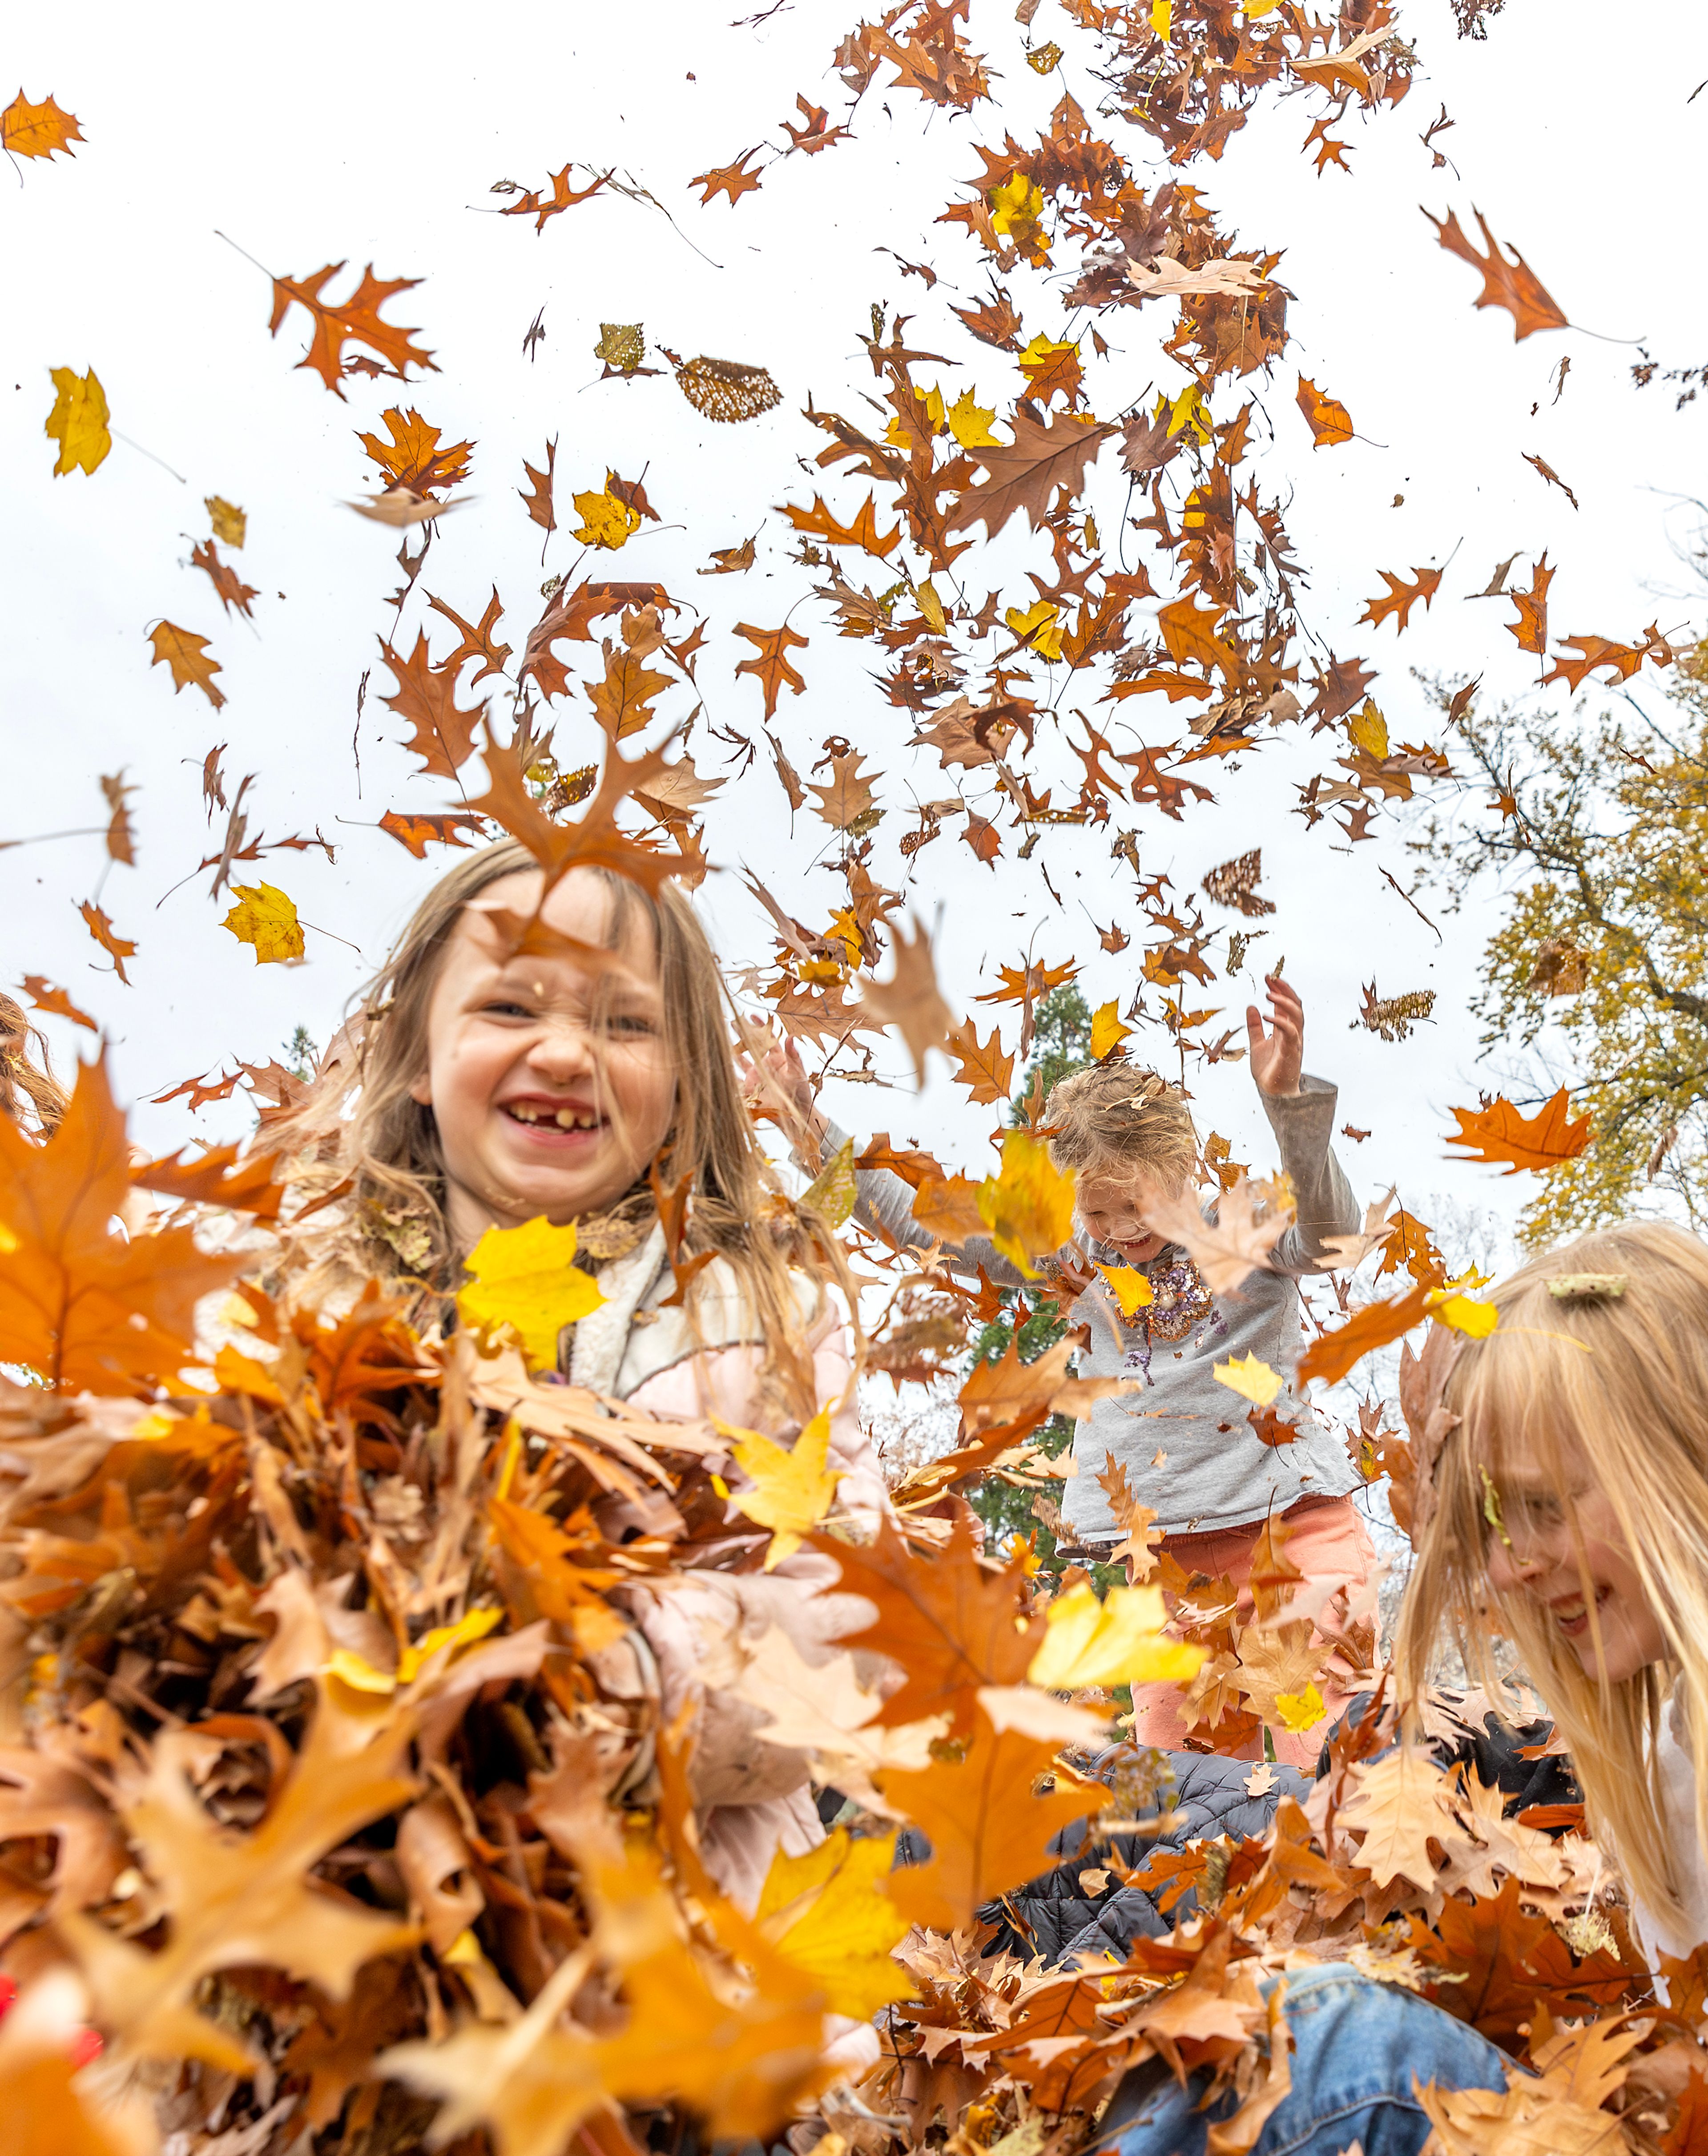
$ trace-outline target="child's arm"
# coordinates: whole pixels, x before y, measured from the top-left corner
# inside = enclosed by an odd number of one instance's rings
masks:
[[[821,1165],[849,1142],[849,1135],[825,1117],[818,1108],[794,1042],[768,1050],[764,1058],[765,1091],[773,1101],[779,1093],[795,1118],[795,1128],[776,1118],[791,1140],[791,1152],[803,1166],[812,1166],[811,1153],[816,1147]],[[905,1180],[887,1170],[857,1170],[854,1218],[895,1246],[926,1249],[934,1240],[913,1216],[914,1192]],[[969,1238],[958,1245],[945,1245],[945,1256],[951,1270],[973,1277],[981,1270],[995,1285],[1027,1286],[1025,1275],[984,1238]],[[745,1071],[750,1093],[759,1091],[759,1075],[749,1062]]]
[[[1270,1252],[1269,1265],[1276,1270],[1295,1275],[1323,1269],[1323,1245],[1330,1237],[1357,1231],[1362,1218],[1357,1199],[1331,1148],[1338,1092],[1333,1083],[1303,1073],[1304,1012],[1301,1001],[1290,983],[1278,978],[1265,983],[1274,1020],[1267,1033],[1257,1006],[1247,1008],[1251,1071],[1279,1147],[1282,1169],[1292,1180],[1296,1209],[1295,1220]]]

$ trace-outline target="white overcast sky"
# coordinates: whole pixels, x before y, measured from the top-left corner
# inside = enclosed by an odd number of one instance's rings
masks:
[[[700,208],[687,179],[780,131],[797,95],[839,107],[829,55],[852,10],[801,0],[751,29],[703,0],[473,11],[425,0],[406,13],[305,0],[286,16],[177,1],[147,10],[93,0],[69,37],[49,10],[13,20],[7,63],[33,99],[51,93],[84,126],[77,157],[0,173],[8,302],[0,319],[5,757],[0,838],[96,824],[102,771],[137,782],[138,865],[105,875],[100,902],[140,947],[128,988],[106,973],[74,910],[103,875],[98,839],[0,851],[0,982],[47,974],[108,1028],[120,1094],[135,1101],[234,1056],[264,1060],[300,1021],[323,1042],[433,874],[371,825],[385,809],[455,805],[397,746],[375,632],[389,625],[395,537],[338,506],[367,483],[354,434],[398,401],[475,444],[471,506],[444,523],[422,586],[473,615],[496,583],[516,648],[573,544],[560,532],[546,563],[514,490],[556,434],[559,495],[642,470],[662,517],[603,572],[657,578],[712,616],[699,679],[710,721],[757,731],[757,688],[734,677],[736,619],[773,625],[807,589],[771,505],[811,499],[805,400],[842,409],[874,382],[857,340],[875,299],[914,312],[911,340],[961,359],[940,378],[1006,403],[1017,385],[1010,361],[967,339],[946,307],[984,284],[972,243],[934,218],[984,141],[1033,139],[1064,85],[1026,70],[1011,5],[974,0],[971,35],[1002,72],[999,108],[934,115],[910,95],[869,94],[850,143],[777,165],[740,205]],[[1679,208],[1700,187],[1708,48],[1700,8],[1651,0],[1637,23],[1581,0],[1511,0],[1484,44],[1456,41],[1446,0],[1418,0],[1403,17],[1424,64],[1405,104],[1346,127],[1354,170],[1316,177],[1299,151],[1316,100],[1271,103],[1218,164],[1188,172],[1241,244],[1284,249],[1294,343],[1261,398],[1275,437],[1259,470],[1285,489],[1315,634],[1383,669],[1375,690],[1397,738],[1440,738],[1409,669],[1484,674],[1486,696],[1524,693],[1535,678],[1494,603],[1466,603],[1506,554],[1550,553],[1555,634],[1700,625],[1671,542],[1689,534],[1708,410],[1629,383],[1638,336],[1663,366],[1706,360],[1697,274],[1678,256]],[[1325,747],[1293,736],[1208,778],[1221,798],[1177,824],[1138,812],[1141,858],[1188,889],[1209,865],[1260,844],[1277,914],[1268,944],[1308,998],[1310,1067],[1341,1081],[1345,1116],[1375,1133],[1348,1161],[1360,1184],[1513,1209],[1525,1183],[1446,1162],[1447,1107],[1490,1082],[1467,1010],[1495,901],[1485,894],[1434,937],[1381,879],[1413,875],[1398,830],[1349,852],[1287,811]],[[1038,848],[1069,908],[1056,912],[1033,865],[978,865],[951,826],[918,856],[913,896],[957,1010],[1022,953],[1081,959],[1091,1000],[1131,993],[1131,958],[1102,954],[1085,912],[1141,927],[1106,833],[1059,830]],[[353,379],[342,404],[302,370],[303,316],[269,340],[267,280],[219,232],[274,271],[300,276],[336,259],[423,281],[387,310],[435,352],[441,371],[410,387]],[[950,788],[866,677],[873,648],[837,639],[811,598],[795,613],[808,693],[784,701],[778,728],[803,773],[833,733],[868,747],[890,808],[873,866],[898,884],[910,803]],[[189,871],[209,846],[197,767],[215,741],[269,834],[322,828],[339,856],[274,855],[264,867],[314,926],[305,965],[256,967]],[[595,385],[598,323],[641,320],[650,341],[769,366],[782,403],[746,427],[707,425],[669,377]],[[839,890],[763,762],[715,804],[708,843],[721,870],[750,863],[803,917],[822,919]],[[1474,310],[1475,274],[1438,249],[1418,207],[1483,211],[1585,330],[1514,341],[1505,314]],[[836,1109],[979,1163],[987,1122],[937,1066],[926,1093],[840,1088]],[[51,367],[95,367],[124,435],[99,473],[51,478]],[[547,226],[495,217],[497,179],[537,187],[567,158],[625,168],[673,213],[602,197]],[[213,492],[249,511],[241,574],[262,590],[254,627],[225,616],[188,557]],[[1091,384],[1100,413],[1184,378],[1159,352],[1172,309],[1105,321],[1117,357]],[[1441,562],[1458,549],[1439,598],[1405,637],[1352,627],[1381,569]],[[220,713],[148,665],[147,628],[162,615],[211,637],[229,701]],[[1436,988],[1438,1022],[1398,1047],[1348,1028],[1371,978],[1383,993]],[[716,874],[701,899],[726,958],[764,956],[762,921],[733,874]],[[1196,1079],[1204,1120],[1267,1159],[1243,1065]],[[1362,439],[1313,454],[1293,398],[1299,370],[1349,405]],[[1083,37],[1045,0],[1032,34],[1066,46],[1065,85],[1095,111]],[[175,1107],[137,1116],[151,1145],[242,1127],[235,1109],[189,1121]],[[694,567],[760,528],[760,564],[746,578],[696,578]],[[1044,543],[1011,540],[1000,557],[1005,599],[1024,602]],[[1060,331],[1059,283],[1021,281],[1027,330]],[[564,762],[597,755],[599,737],[572,703],[557,707]],[[1452,167],[1434,171],[1418,135],[1445,102]],[[929,294],[878,246],[931,262],[945,280]],[[358,781],[351,747],[358,678],[372,666]],[[1576,489],[1577,511],[1521,461],[1542,454]],[[1108,131],[1144,176],[1149,140],[1113,120]],[[543,305],[546,342],[531,363],[522,335]],[[1174,737],[1162,711],[1136,716],[1142,739]],[[61,1063],[89,1037],[50,1024]],[[1110,449],[1096,497],[1120,512]],[[1563,354],[1572,367],[1557,407],[1548,379]],[[826,488],[846,514],[865,488]]]

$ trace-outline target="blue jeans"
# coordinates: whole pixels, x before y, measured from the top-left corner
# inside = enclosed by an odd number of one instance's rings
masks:
[[[1413,2082],[1499,2090],[1506,2087],[1505,2056],[1469,2027],[1403,1989],[1376,1983],[1346,1964],[1325,1964],[1318,1970],[1290,1975],[1285,2015],[1294,2043],[1291,2090],[1266,2122],[1251,2156],[1338,2156],[1357,2138],[1367,2156],[1418,2156],[1432,2128],[1413,2092]],[[1184,2090],[1172,2076],[1152,2088],[1148,2067],[1141,2067],[1117,2094],[1105,2123],[1101,2145],[1118,2156],[1204,2156],[1209,2122],[1228,2117],[1236,2107],[1231,2096],[1208,2112],[1198,2109],[1208,2076],[1193,2076]]]

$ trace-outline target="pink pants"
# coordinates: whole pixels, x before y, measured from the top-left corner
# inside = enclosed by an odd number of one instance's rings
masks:
[[[1346,1603],[1367,1581],[1376,1557],[1364,1521],[1350,1497],[1305,1497],[1286,1511],[1285,1558],[1310,1580],[1337,1579],[1345,1583],[1342,1594],[1326,1604],[1316,1620],[1312,1643],[1341,1645],[1318,1682],[1326,1713],[1314,1728],[1297,1735],[1270,1726],[1277,1759],[1310,1770],[1331,1724],[1366,1678],[1362,1674],[1370,1659],[1372,1620],[1366,1618],[1350,1629],[1344,1620]],[[1187,1573],[1228,1577],[1239,1591],[1236,1622],[1245,1625],[1255,1612],[1248,1583],[1260,1521],[1232,1528],[1165,1537],[1161,1547]],[[1183,1693],[1177,1683],[1134,1685],[1134,1735],[1137,1742],[1163,1748],[1181,1749],[1188,1726],[1182,1712]],[[1228,1756],[1254,1759],[1263,1757],[1262,1732],[1230,1751]]]

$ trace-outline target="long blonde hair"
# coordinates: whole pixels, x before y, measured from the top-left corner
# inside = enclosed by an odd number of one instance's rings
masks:
[[[1638,1898],[1656,1910],[1678,1907],[1678,1874],[1670,1860],[1657,1760],[1661,1716],[1676,1681],[1695,1778],[1698,1843],[1708,1851],[1708,1249],[1691,1234],[1660,1222],[1631,1222],[1586,1235],[1526,1265],[1495,1291],[1499,1329],[1463,1348],[1443,1388],[1440,1406],[1456,1418],[1434,1466],[1434,1500],[1403,1609],[1395,1657],[1401,1701],[1417,1701],[1439,1640],[1453,1638],[1469,1673],[1498,1697],[1503,1689],[1490,1653],[1494,1632],[1504,1633],[1557,1722],[1583,1792],[1592,1827],[1612,1845]],[[1553,1476],[1577,1548],[1593,1626],[1595,1604],[1569,1484],[1586,1476],[1610,1507],[1667,1646],[1666,1659],[1618,1682],[1603,1682],[1584,1671],[1571,1643],[1530,1595],[1496,1592],[1486,1573],[1487,1545],[1502,1529],[1499,1496],[1503,1466],[1518,1448]],[[1584,1276],[1623,1280],[1619,1293],[1583,1291]],[[1557,1296],[1548,1284],[1571,1276],[1572,1293]]]
[[[539,866],[526,846],[506,838],[461,860],[433,885],[372,983],[306,1103],[292,1116],[287,1134],[321,1183],[349,1182],[341,1219],[358,1243],[358,1262],[382,1277],[405,1278],[425,1297],[455,1287],[462,1264],[446,1215],[444,1161],[434,1113],[411,1094],[427,1064],[429,1010],[447,947],[466,906],[495,881]],[[717,959],[688,898],[668,882],[654,895],[611,870],[592,868],[611,893],[606,947],[619,949],[637,918],[651,930],[664,1009],[664,1045],[678,1083],[674,1118],[659,1164],[669,1183],[688,1178],[687,1251],[714,1250],[731,1265],[791,1404],[813,1413],[811,1366],[789,1274],[802,1268],[842,1277],[841,1252],[814,1216],[787,1202],[757,1147],[736,1076]]]

